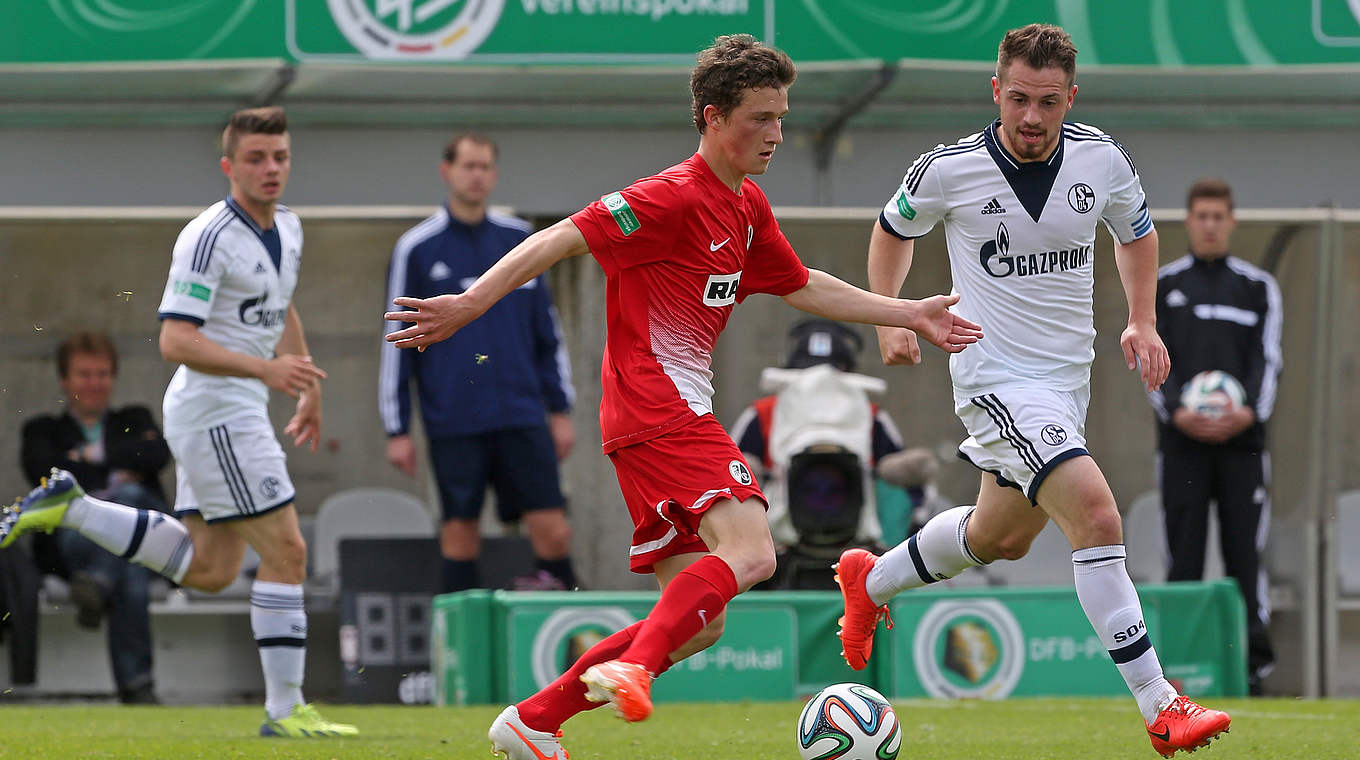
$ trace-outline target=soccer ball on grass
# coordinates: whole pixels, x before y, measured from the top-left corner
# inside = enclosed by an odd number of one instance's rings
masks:
[[[807,702],[800,715],[797,728],[797,739],[802,760],[895,760],[901,744],[901,729],[890,703],[878,692],[862,684],[842,683],[827,687]]]

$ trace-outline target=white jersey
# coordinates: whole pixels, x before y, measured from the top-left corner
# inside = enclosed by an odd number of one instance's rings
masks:
[[[1076,123],[1064,123],[1058,147],[1048,161],[1019,163],[1000,145],[996,121],[981,132],[923,154],[911,166],[900,187],[881,212],[880,226],[902,239],[918,238],[943,221],[955,292],[962,296],[954,312],[983,326],[985,339],[949,359],[954,388],[971,397],[1016,383],[1071,391],[1088,384],[1095,335],[1092,304],[1094,249],[1097,219],[1102,219],[1119,243],[1129,243],[1153,230],[1137,171],[1123,147],[1096,128]]]
[[[298,217],[284,206],[277,207],[272,228],[264,231],[230,198],[214,204],[185,226],[175,243],[170,270],[159,311],[160,319],[183,319],[199,325],[203,335],[230,350],[265,359],[272,358],[285,326],[286,317],[299,274],[303,235]],[[268,388],[260,379],[205,374],[180,365],[168,386],[162,405],[166,435],[207,429],[246,415],[267,416]]]

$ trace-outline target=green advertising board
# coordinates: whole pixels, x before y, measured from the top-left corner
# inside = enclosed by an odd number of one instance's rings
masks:
[[[741,700],[788,700],[794,698],[797,668],[796,617],[791,606],[760,609],[729,608],[723,638],[714,646],[672,667],[653,687],[653,701],[709,701],[716,695],[738,695]],[[505,663],[504,701],[517,701],[527,698],[552,681],[594,643],[647,615],[655,598],[637,597],[614,604],[562,606],[559,599],[521,600],[509,608],[503,619],[508,658]]]
[[[1080,65],[1199,66],[1274,66],[1360,63],[1360,3],[1356,0],[1223,0],[1217,3],[1147,0],[1101,3],[1067,0],[931,0],[907,3],[894,0],[297,0],[50,0],[10,4],[0,31],[0,63],[278,59],[297,61],[398,61],[414,63],[591,64],[685,63],[715,35],[746,32],[781,46],[798,62],[880,59],[987,63],[995,59],[997,39],[1007,29],[1038,21],[1064,25],[1080,49]]]
[[[1125,692],[1123,679],[1087,620],[1074,591],[1069,588],[985,589],[918,591],[898,596],[889,607],[898,627],[891,635],[891,671],[887,693],[897,697],[997,698],[1029,696],[1117,695]],[[1167,676],[1181,692],[1193,696],[1233,696],[1246,694],[1245,608],[1237,588],[1230,579],[1215,582],[1153,585],[1139,588],[1146,627]]]
[[[1046,695],[1125,695],[1128,691],[1070,588],[985,588],[954,590],[916,590],[899,596],[890,605],[896,628],[878,632],[873,660],[866,671],[853,671],[841,660],[836,632],[842,604],[838,592],[760,592],[743,594],[728,604],[725,634],[717,645],[675,666],[656,682],[653,694],[658,701],[787,700],[811,695],[827,685],[846,681],[863,683],[891,697],[1001,698]],[[433,603],[432,664],[438,704],[504,703],[523,699],[551,681],[593,643],[647,615],[658,595],[635,592],[467,592],[437,596]],[[1168,677],[1184,693],[1194,696],[1238,696],[1246,694],[1245,607],[1233,581],[1152,585],[1140,588],[1146,624]]]
[[[1012,591],[1000,597],[992,590],[903,594],[890,607],[898,629],[890,639],[894,654],[890,692],[893,696],[998,699],[1014,696],[1089,696],[1118,694],[1125,686],[1106,649],[1089,624],[1073,590],[1054,589],[1041,591]],[[1161,640],[1160,616],[1154,608],[1144,609],[1144,620],[1154,645]]]

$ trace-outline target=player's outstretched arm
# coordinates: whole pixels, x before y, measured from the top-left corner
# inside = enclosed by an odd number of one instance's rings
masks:
[[[1158,260],[1158,237],[1155,229],[1149,233],[1126,244],[1120,244],[1116,240],[1115,253],[1116,263],[1129,307],[1128,324],[1121,336],[1121,345],[1127,367],[1131,370],[1138,369],[1141,380],[1149,392],[1161,387],[1170,370],[1169,354],[1156,328],[1156,314],[1155,310]]]
[[[907,328],[915,331],[919,336],[950,353],[955,353],[982,338],[982,327],[949,311],[949,307],[958,301],[958,296],[934,296],[920,300],[898,299],[865,291],[820,270],[810,269],[808,284],[783,299],[793,307],[828,319]]]
[[[386,312],[384,320],[412,323],[409,327],[388,334],[385,339],[400,348],[423,348],[446,339],[482,314],[507,294],[545,271],[557,261],[589,252],[585,238],[570,219],[565,219],[530,236],[504,256],[462,294],[447,294],[426,299],[399,297],[393,300],[393,304],[408,310]]]

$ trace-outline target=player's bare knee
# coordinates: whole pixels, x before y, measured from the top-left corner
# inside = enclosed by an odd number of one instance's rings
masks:
[[[232,584],[236,578],[238,572],[233,568],[220,565],[218,566],[192,566],[183,579],[182,585],[208,593],[219,593]]]
[[[1089,538],[1093,545],[1110,545],[1122,543],[1122,521],[1117,511],[1112,508],[1094,514],[1088,519],[1087,528]]]
[[[772,547],[768,551],[752,552],[743,557],[739,568],[735,567],[733,569],[737,579],[739,588],[743,591],[773,576],[777,567],[777,559]]]
[[[306,556],[306,545],[300,535],[280,536],[266,547],[260,547],[261,559],[261,569],[271,577],[277,578],[285,582],[301,583],[305,578]]]
[[[1020,533],[1012,533],[1003,536],[991,543],[988,553],[994,558],[1014,561],[1025,557],[1028,553],[1036,536]]]

